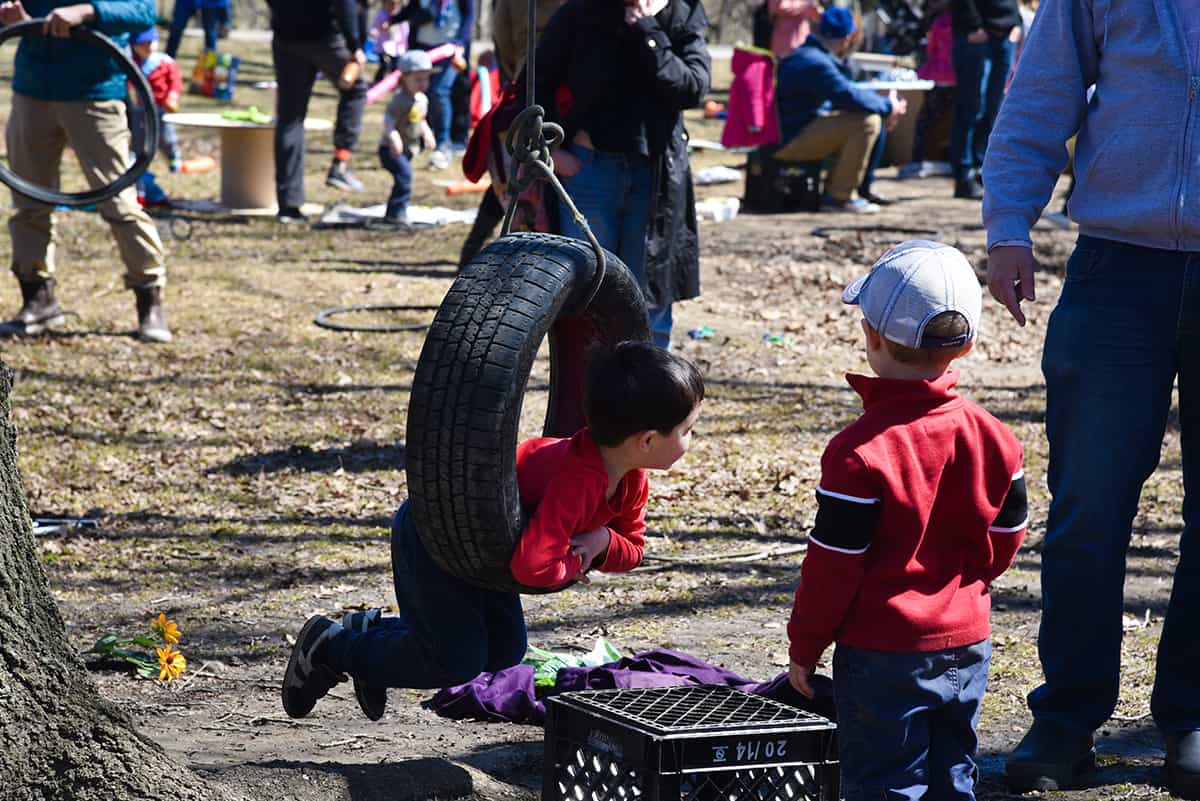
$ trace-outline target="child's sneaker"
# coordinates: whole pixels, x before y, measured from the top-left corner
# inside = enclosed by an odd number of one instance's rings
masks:
[[[318,700],[323,697],[337,684],[346,680],[346,676],[333,670],[325,661],[325,654],[329,641],[342,631],[343,627],[323,616],[317,615],[308,619],[297,636],[285,673],[281,694],[284,710],[291,718],[303,718],[310,712]]]
[[[356,676],[353,680],[355,696],[362,711],[370,720],[375,721],[381,719],[385,711],[387,700],[386,688],[372,688]],[[381,616],[381,610],[377,609],[349,612],[344,615],[342,624],[344,628],[356,633],[365,633],[373,626],[378,624]]]
[[[429,168],[437,170],[443,170],[449,167],[451,160],[451,155],[447,146],[440,146],[431,153],[429,164]]]
[[[334,159],[326,179],[326,185],[335,188],[352,192],[363,192],[363,184],[351,171],[346,161]]]

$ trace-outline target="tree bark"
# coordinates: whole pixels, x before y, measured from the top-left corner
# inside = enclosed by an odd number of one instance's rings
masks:
[[[12,372],[0,362],[0,798],[6,801],[146,799],[224,799],[230,796],[176,763],[153,741],[135,732],[129,716],[99,696],[77,652],[68,640],[62,620],[36,552],[16,459],[15,432],[10,419]]]

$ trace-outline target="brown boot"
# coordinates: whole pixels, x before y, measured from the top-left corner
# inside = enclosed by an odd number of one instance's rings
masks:
[[[20,285],[23,298],[23,306],[14,318],[0,324],[0,336],[16,337],[38,335],[49,329],[60,326],[65,322],[65,316],[54,295],[55,278],[48,278],[34,281],[21,281]]]
[[[162,303],[161,287],[153,287],[134,288],[136,301],[138,320],[137,336],[140,341],[153,343],[164,343],[172,341],[172,334],[168,328]]]

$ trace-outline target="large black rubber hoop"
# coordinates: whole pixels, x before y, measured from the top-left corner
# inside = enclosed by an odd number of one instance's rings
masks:
[[[70,207],[84,207],[111,199],[138,180],[150,165],[158,148],[159,128],[157,113],[142,114],[146,129],[141,148],[135,155],[135,161],[119,178],[105,186],[74,193],[63,192],[34,184],[18,176],[5,164],[0,164],[0,180],[14,191],[33,200],[47,204]],[[102,49],[117,62],[133,87],[143,108],[153,110],[155,105],[148,81],[126,52],[106,35],[82,26],[71,29],[71,38]],[[38,18],[0,28],[0,46],[9,39],[31,35],[44,36],[45,19]]]
[[[353,305],[355,306],[333,307],[320,310],[314,318],[314,324],[325,329],[344,332],[389,333],[401,333],[425,331],[431,327],[432,322],[394,325],[367,326],[344,323],[331,319],[340,315],[365,312],[436,312],[440,306],[422,305]]]
[[[544,234],[516,233],[495,240],[466,265],[445,296],[425,339],[414,376],[407,418],[406,465],[409,499],[418,534],[434,562],[451,574],[478,587],[538,594],[548,590],[521,586],[512,577],[508,564],[527,521],[520,502],[515,460],[521,411],[531,370],[543,339],[550,339],[549,392],[543,435],[568,437],[584,425],[582,387],[590,347],[632,339],[650,342],[646,308],[636,279],[616,256],[606,252],[604,275],[591,303],[580,312],[581,301],[591,293],[599,259],[588,242]]]

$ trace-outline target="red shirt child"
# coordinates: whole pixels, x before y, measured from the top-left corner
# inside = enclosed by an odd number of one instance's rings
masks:
[[[176,112],[179,108],[179,102],[183,89],[181,68],[173,58],[157,49],[158,36],[156,28],[151,27],[131,40],[131,49],[135,63],[140,67],[149,84],[157,108],[170,112]]]

